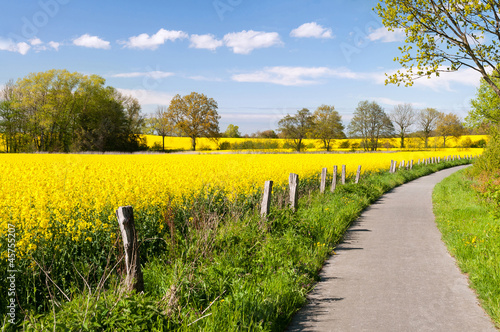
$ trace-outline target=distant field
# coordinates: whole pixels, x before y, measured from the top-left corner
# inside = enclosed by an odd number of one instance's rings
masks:
[[[200,138],[197,143],[197,150],[217,150],[222,143],[227,142],[234,145],[236,143],[241,145],[245,142],[267,143],[270,145],[273,143],[279,146],[278,150],[286,147],[287,139],[268,139],[246,138],[221,138],[218,142],[205,138]],[[165,150],[191,150],[191,139],[186,137],[165,137]],[[482,139],[488,141],[488,135],[469,135],[461,137],[458,141],[453,138],[447,139],[446,148],[451,148],[462,147],[469,138],[472,143],[480,141]],[[345,139],[343,140],[336,140],[332,144],[333,149],[343,151],[350,151],[353,144],[360,144],[362,139]],[[381,139],[379,145],[381,151],[388,150],[399,150],[399,138],[391,138],[389,139]],[[303,141],[307,151],[324,151],[323,145],[319,140],[313,139],[307,139]],[[423,148],[423,141],[418,138],[409,138],[405,140],[408,148],[412,150],[416,149]],[[162,137],[153,135],[142,135],[146,140],[148,146],[152,147],[156,144],[161,147],[162,145]],[[435,148],[442,148],[442,137],[434,137],[429,140],[430,147]],[[339,146],[341,142],[349,142],[349,148],[341,149]]]

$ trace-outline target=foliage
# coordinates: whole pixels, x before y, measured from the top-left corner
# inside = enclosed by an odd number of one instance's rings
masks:
[[[273,139],[277,139],[278,137],[278,136],[274,130],[266,130],[261,132],[259,131],[258,131],[250,136],[252,137],[259,138]]]
[[[344,127],[342,123],[341,117],[337,111],[336,112],[334,106],[322,105],[317,108],[313,115],[314,117],[313,133],[312,135],[323,142],[324,147],[326,151],[330,151],[332,147],[331,144],[334,139],[338,139],[345,138],[345,134],[343,133]]]
[[[225,137],[232,138],[239,138],[241,137],[241,133],[239,131],[239,126],[236,126],[232,124],[229,124],[223,136]]]
[[[498,224],[498,200],[486,204],[478,197],[476,192],[469,189],[479,184],[465,176],[464,172],[458,172],[444,180],[436,186],[433,194],[434,212],[438,226],[449,251],[455,258],[462,272],[468,275],[468,279],[471,286],[475,291],[482,305],[496,324],[500,327],[500,285],[498,281],[500,277],[500,246],[498,240],[500,236],[500,228]],[[497,176],[495,180],[497,184],[497,194],[500,187],[500,179],[497,172]]]
[[[143,123],[140,106],[136,99],[122,95],[112,87],[106,87],[104,78],[94,75],[88,76],[78,73],[71,73],[65,70],[50,70],[45,72],[33,73],[13,83],[9,83],[4,90],[0,111],[0,128],[5,138],[7,152],[54,151],[66,152],[86,150],[109,151],[134,151],[142,148],[139,138]]]
[[[394,132],[394,128],[392,123],[388,116],[380,106],[375,102],[361,101],[355,111],[352,119],[348,127],[350,137],[359,136],[362,140],[362,145],[365,151],[369,150],[373,151],[377,151],[379,138],[392,136]]]
[[[410,86],[416,78],[438,76],[440,72],[455,71],[462,67],[467,67],[478,71],[499,97],[500,89],[492,78],[500,76],[500,72],[497,66],[500,61],[500,31],[498,27],[500,20],[498,14],[500,10],[500,5],[497,1],[483,0],[462,0],[446,1],[424,0],[381,0],[377,7],[378,15],[382,17],[384,26],[392,31],[403,30],[406,36],[406,45],[400,47],[402,56],[395,59],[403,66],[404,70],[389,76],[386,83],[397,83],[404,82]]]
[[[437,120],[436,127],[436,135],[443,137],[443,147],[446,147],[446,141],[448,137],[453,137],[458,140],[465,132],[465,130],[460,119],[457,115],[453,113],[445,114],[441,113]]]
[[[477,175],[481,173],[489,174],[497,171],[500,167],[500,127],[493,127],[491,131],[491,137],[481,157],[475,162],[474,167],[474,174]]]
[[[348,149],[350,147],[350,143],[349,140],[345,140],[343,141],[339,144],[339,148],[342,149]]]
[[[193,92],[190,94],[182,97],[177,94],[171,101],[168,110],[175,127],[181,134],[191,138],[192,144],[192,151],[196,150],[196,139],[200,137],[206,137],[215,138],[219,137],[219,121],[220,117],[217,112],[218,105],[214,99],[208,97],[203,94]]]
[[[476,98],[471,101],[471,109],[466,119],[468,125],[472,127],[477,128],[486,123],[496,125],[500,125],[500,97],[483,78],[481,82],[476,94]],[[499,85],[500,79],[496,78],[492,78],[495,84]]]
[[[289,115],[286,116],[278,122],[279,130],[285,138],[292,140],[293,144],[292,146],[294,147],[296,151],[300,152],[303,146],[302,141],[311,134],[314,126],[314,116],[308,109],[304,108],[298,111],[295,116]]]
[[[395,106],[393,110],[389,115],[391,120],[396,126],[398,130],[398,134],[401,140],[400,148],[405,148],[404,140],[408,133],[410,127],[414,124],[415,118],[415,113],[411,104],[400,104]]]

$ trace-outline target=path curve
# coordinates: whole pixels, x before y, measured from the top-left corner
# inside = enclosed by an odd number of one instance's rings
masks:
[[[448,176],[467,166],[461,166],[448,169],[420,178],[396,188],[387,193],[365,211],[347,232],[343,243],[335,249],[336,254],[327,261],[320,275],[320,281],[308,297],[308,304],[297,313],[289,326],[288,331],[444,331],[497,331],[488,316],[480,306],[474,293],[468,286],[468,278],[461,273],[441,240],[441,235],[436,225],[432,209],[432,192],[435,185]]]

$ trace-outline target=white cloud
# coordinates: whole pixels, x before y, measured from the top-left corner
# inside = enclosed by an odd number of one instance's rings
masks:
[[[117,90],[124,95],[128,95],[133,97],[137,99],[141,105],[168,105],[174,96],[171,94],[164,92],[156,91],[141,89],[122,89],[118,88]]]
[[[34,39],[30,39],[29,41],[32,46],[40,45],[44,43],[38,38],[32,38]]]
[[[139,72],[121,73],[113,75],[111,76],[114,77],[125,78],[146,77],[150,77],[156,79],[160,79],[169,77],[175,75],[175,74],[170,72],[156,71],[152,71],[148,72]]]
[[[24,55],[28,52],[31,47],[30,45],[24,42],[15,43],[10,39],[4,39],[0,37],[0,50],[14,52],[20,53],[20,54]]]
[[[334,38],[333,34],[331,29],[323,27],[315,22],[306,23],[295,29],[291,31],[290,36],[300,38],[322,38],[326,39],[330,38]]]
[[[379,28],[374,30],[368,35],[368,39],[372,41],[376,41],[379,40],[385,43],[403,41],[405,38],[405,33],[403,29],[395,29],[394,31],[390,31],[385,27],[381,27]]]
[[[326,67],[294,67],[279,66],[275,67],[267,67],[262,70],[251,73],[233,75],[232,80],[239,82],[254,82],[269,83],[288,86],[301,86],[321,83],[320,79],[330,77],[335,77],[351,79],[357,79],[361,78],[360,74],[355,73],[345,68],[333,69]]]
[[[90,48],[105,49],[110,49],[110,42],[108,41],[103,40],[96,36],[90,36],[89,34],[85,34],[73,40],[73,44],[78,46]]]
[[[149,36],[148,34],[144,33],[137,36],[130,37],[127,42],[119,42],[125,45],[125,47],[129,48],[148,49],[153,50],[157,49],[161,45],[162,45],[167,41],[174,41],[180,39],[188,38],[188,34],[182,31],[174,31],[170,30],[160,29],[156,34]]]
[[[260,48],[265,48],[270,47],[275,45],[279,45],[283,44],[278,33],[274,32],[269,33],[265,32],[251,30],[247,31],[243,30],[245,31],[234,33],[229,33],[224,36],[224,41],[227,47],[232,48],[234,53],[239,54],[248,54],[255,49]]]
[[[214,35],[210,34],[201,35],[193,34],[190,38],[191,43],[190,46],[192,48],[203,49],[216,50],[216,49],[224,44],[222,40],[220,40],[216,39]]]
[[[59,50],[59,46],[61,45],[59,42],[51,41],[48,44],[49,46],[57,51]]]

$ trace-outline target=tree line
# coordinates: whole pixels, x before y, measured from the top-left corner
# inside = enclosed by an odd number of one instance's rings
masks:
[[[50,70],[45,72],[33,73],[15,82],[9,80],[0,93],[0,129],[6,152],[59,152],[82,151],[133,151],[146,148],[140,137],[144,117],[141,113],[141,107],[137,99],[122,94],[112,87],[106,86],[103,78],[96,75],[89,76],[64,70]]]
[[[122,94],[114,88],[106,85],[102,77],[69,72],[65,70],[50,70],[45,72],[33,73],[15,82],[11,81],[4,86],[0,95],[0,132],[6,152],[132,151],[148,148],[141,135],[147,133],[159,135],[163,138],[162,150],[165,150],[164,138],[168,136],[181,136],[191,138],[191,149],[196,150],[198,137],[206,137],[217,140],[223,137],[242,137],[238,126],[230,124],[225,132],[220,132],[218,106],[215,100],[197,92],[184,96],[176,95],[167,106],[158,106],[155,113],[147,117],[141,113],[141,107],[137,99]],[[360,101],[348,125],[344,127],[341,115],[331,105],[321,105],[313,112],[306,108],[285,116],[278,122],[278,128],[253,133],[252,137],[288,139],[292,148],[300,152],[304,147],[303,140],[307,138],[321,140],[325,150],[330,151],[335,140],[348,137],[361,139],[360,147],[367,151],[378,151],[380,138],[399,137],[401,149],[406,147],[405,140],[411,135],[422,138],[425,148],[429,148],[429,136],[441,136],[444,147],[450,137],[461,137],[466,131],[459,117],[453,113],[445,114],[430,107],[416,112],[410,104],[397,105],[389,114],[376,102]],[[478,114],[492,105],[478,101],[490,98],[488,87],[482,84],[478,92],[480,97],[475,103]]]

